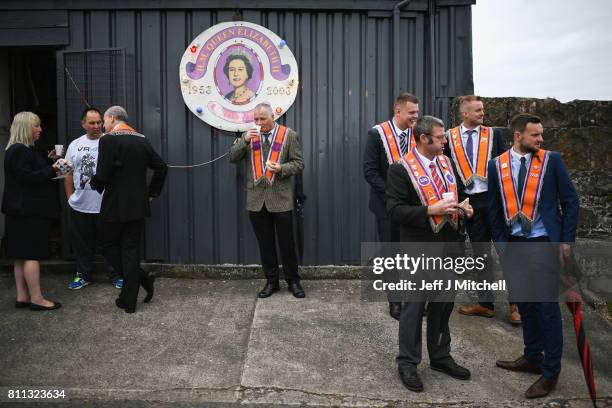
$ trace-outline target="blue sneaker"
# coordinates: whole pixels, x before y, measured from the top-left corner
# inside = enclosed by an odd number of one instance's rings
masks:
[[[118,289],[122,289],[124,284],[124,279],[119,277],[117,277],[112,280],[112,282],[113,286]]]
[[[85,276],[77,272],[75,276],[68,286],[68,289],[73,290],[77,290],[82,288],[85,286],[89,285],[91,282],[87,280]]]

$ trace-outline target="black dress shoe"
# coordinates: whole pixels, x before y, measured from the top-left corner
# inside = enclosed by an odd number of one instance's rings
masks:
[[[156,278],[154,274],[149,274],[141,283],[141,285],[145,290],[147,293],[143,301],[144,303],[148,303],[152,300],[154,293],[154,283]]]
[[[258,297],[261,298],[266,298],[270,296],[274,293],[278,291],[280,289],[279,284],[278,282],[267,282],[264,288],[258,293]]]
[[[29,306],[30,310],[35,311],[46,311],[58,309],[62,306],[60,302],[53,302],[53,306],[49,306],[49,307],[32,303]]]
[[[127,313],[135,313],[135,308],[132,309],[127,307],[120,298],[115,299],[115,303],[117,307],[122,309]]]
[[[292,293],[294,297],[299,298],[304,298],[306,295],[304,289],[303,289],[298,281],[296,281],[288,283],[288,290]]]
[[[414,392],[422,392],[424,389],[423,384],[420,377],[417,372],[416,367],[410,368],[404,368],[398,367],[399,375],[402,382],[406,388]]]
[[[15,308],[29,308],[31,304],[32,303],[28,302],[16,301],[15,304]]]
[[[401,303],[397,302],[389,302],[389,312],[390,316],[396,320],[400,321],[401,311]]]
[[[450,359],[443,362],[437,363],[430,363],[431,369],[442,372],[456,379],[462,380],[466,380],[470,379],[471,374],[469,370],[457,364],[454,360]]]

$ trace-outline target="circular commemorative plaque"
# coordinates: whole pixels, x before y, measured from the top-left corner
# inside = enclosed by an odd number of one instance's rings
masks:
[[[196,37],[188,46],[183,55],[179,69],[179,79],[184,102],[193,113],[211,126],[228,131],[245,131],[253,124],[253,109],[258,103],[266,102],[271,105],[276,119],[284,114],[292,105],[296,97],[298,86],[298,67],[294,56],[284,40],[268,29],[252,23],[240,21],[222,23],[211,27]]]

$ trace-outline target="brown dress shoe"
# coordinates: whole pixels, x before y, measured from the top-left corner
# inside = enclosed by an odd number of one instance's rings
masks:
[[[510,316],[510,321],[512,324],[519,325],[522,323],[521,316],[519,312],[518,307],[515,303],[511,305]]]
[[[501,368],[512,371],[525,372],[537,374],[542,374],[542,370],[541,365],[531,361],[522,356],[517,359],[513,361],[509,361],[497,360],[496,365]]]
[[[477,303],[472,305],[460,306],[457,311],[461,314],[471,316],[481,316],[491,318],[495,315],[494,311],[485,307],[481,306],[481,305]]]
[[[548,379],[542,376],[533,384],[528,389],[525,394],[526,398],[538,398],[546,396],[554,389],[558,381],[558,377]]]

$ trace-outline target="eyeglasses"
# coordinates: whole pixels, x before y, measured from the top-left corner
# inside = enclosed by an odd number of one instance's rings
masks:
[[[446,137],[445,135],[437,136],[430,133],[422,133],[429,136],[430,136],[435,139],[440,141],[445,139]]]

